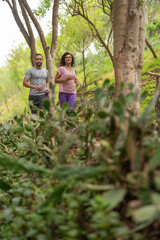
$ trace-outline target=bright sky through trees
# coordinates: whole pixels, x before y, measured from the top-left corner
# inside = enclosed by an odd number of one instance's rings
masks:
[[[0,67],[4,65],[7,58],[10,52],[10,49],[12,49],[17,46],[22,42],[26,42],[25,41],[12,15],[12,13],[10,9],[9,8],[8,4],[0,0],[0,31],[1,35],[0,42]],[[48,14],[47,20],[46,22],[46,18],[42,23],[42,27],[45,33],[49,32],[49,28],[46,23],[48,21],[51,19],[49,15]],[[37,6],[39,1],[37,0],[28,0],[28,4],[29,3],[31,7],[36,8]]]

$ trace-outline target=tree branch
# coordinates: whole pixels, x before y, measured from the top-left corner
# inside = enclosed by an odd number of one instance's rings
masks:
[[[26,0],[20,0],[22,1],[24,6],[28,13],[32,21],[35,26],[35,29],[36,27],[38,33],[41,40],[42,45],[45,53],[46,55],[47,44],[45,38],[44,33],[38,21],[34,15],[31,9]]]
[[[35,54],[36,54],[35,38],[33,32],[29,19],[24,6],[22,1],[20,0],[18,0],[20,6],[22,11],[22,14],[24,18],[29,34],[30,44],[31,53],[31,57],[32,65],[34,65],[33,59]]]
[[[113,57],[113,56],[108,46],[102,38],[98,30],[95,25],[89,18],[86,11],[85,12],[84,3],[83,1],[80,1],[80,4],[79,2],[75,0],[75,5],[69,5],[68,7],[68,4],[64,1],[63,1],[64,3],[67,7],[68,10],[68,8],[72,9],[72,13],[70,10],[71,17],[72,15],[73,17],[78,15],[84,18],[88,23],[90,27],[93,34],[94,35],[93,30],[93,28],[96,34],[95,36],[96,36],[106,50],[110,57],[113,64],[114,66]]]
[[[58,27],[59,15],[58,17],[59,3],[60,1],[59,0],[55,0],[54,3],[53,7],[52,22],[52,36],[51,51],[51,55],[54,60],[56,52],[56,50],[55,52],[57,46],[58,34]]]
[[[145,42],[151,51],[155,59],[156,57],[157,59],[157,56],[151,44],[147,38],[145,38]]]
[[[14,0],[12,0],[12,6],[11,3],[9,0],[6,0],[6,1],[8,4],[12,12],[14,18],[17,24],[25,39],[28,45],[30,44],[30,41],[29,36],[25,28],[24,27],[22,22],[19,16],[17,9],[16,1]]]

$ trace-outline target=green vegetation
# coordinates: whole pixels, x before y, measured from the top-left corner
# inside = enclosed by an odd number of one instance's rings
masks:
[[[159,173],[156,169],[159,164],[159,132],[155,131],[148,132],[149,117],[155,103],[155,99],[144,113],[141,118],[136,120],[134,116],[125,109],[132,102],[135,96],[132,92],[125,96],[120,95],[118,100],[111,102],[110,97],[114,89],[107,79],[103,84],[103,88],[97,88],[93,97],[76,103],[76,112],[68,109],[68,104],[64,104],[62,110],[57,108],[56,114],[52,115],[49,111],[49,103],[45,101],[45,110],[38,116],[33,116],[37,123],[31,122],[25,114],[1,126],[0,131],[1,153],[0,159],[1,165],[0,173],[1,203],[0,230],[0,238],[4,240],[15,239],[41,239],[46,240],[55,239],[91,239],[115,239],[119,237],[130,240],[135,237],[146,240],[148,236],[146,229],[154,228],[153,223],[159,219],[158,213],[160,177]],[[72,126],[76,126],[76,134],[71,133]],[[83,121],[77,121],[83,116]],[[128,124],[126,129],[126,120]]]
[[[77,74],[80,84],[77,90],[78,94],[75,111],[69,110],[67,102],[61,109],[56,104],[54,115],[50,110],[50,104],[46,100],[44,104],[44,111],[31,116],[28,106],[28,90],[22,86],[23,77],[27,69],[31,67],[29,49],[23,44],[12,50],[6,65],[0,69],[0,123],[0,240],[135,240],[155,240],[159,239],[160,174],[159,169],[160,163],[159,159],[160,153],[160,131],[159,124],[155,116],[155,104],[158,97],[154,96],[156,79],[146,74],[150,71],[159,73],[160,69],[159,26],[159,15],[153,14],[159,1],[147,0],[148,11],[146,29],[146,35],[157,54],[158,58],[154,59],[150,51],[146,46],[142,76],[141,117],[137,117],[127,109],[135,98],[131,85],[130,92],[126,95],[120,94],[118,99],[114,99],[114,76],[113,65],[106,51],[99,43],[96,38],[92,38],[90,30],[83,18],[60,17],[60,31],[54,68],[55,73],[61,56],[65,51],[71,51],[75,57]],[[90,9],[91,18],[99,28],[104,39],[109,33],[106,22],[107,14],[101,15],[99,10],[94,15]],[[40,6],[36,13],[42,15],[46,14],[45,8],[49,8],[51,0],[40,1]],[[87,88],[84,87],[84,63],[82,58],[84,51]],[[36,39],[37,51],[42,52],[40,41]],[[58,103],[58,84],[55,88],[56,98],[54,102]],[[50,32],[47,36],[47,42],[51,41]],[[151,21],[155,15],[154,26]],[[72,133],[73,127],[77,129]],[[87,39],[84,38],[87,32]],[[102,22],[96,20],[100,18]]]

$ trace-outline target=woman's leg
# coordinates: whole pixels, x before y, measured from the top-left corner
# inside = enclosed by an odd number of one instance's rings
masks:
[[[60,92],[59,93],[59,98],[60,106],[62,107],[65,102],[68,102],[68,98],[66,93]]]
[[[68,101],[70,110],[71,109],[73,109],[73,106],[76,100],[76,94],[69,94]],[[72,134],[76,129],[74,126],[71,130]]]
[[[76,100],[76,94],[69,94],[68,98],[69,108],[72,109],[73,109],[73,106]]]

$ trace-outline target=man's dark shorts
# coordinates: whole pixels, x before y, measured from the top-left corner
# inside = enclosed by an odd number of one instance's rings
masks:
[[[48,94],[44,94],[42,95],[29,95],[29,101],[32,101],[33,105],[40,109],[43,109],[43,102],[45,99],[49,99]],[[34,109],[34,107],[30,105],[31,113],[34,114],[38,112]]]

